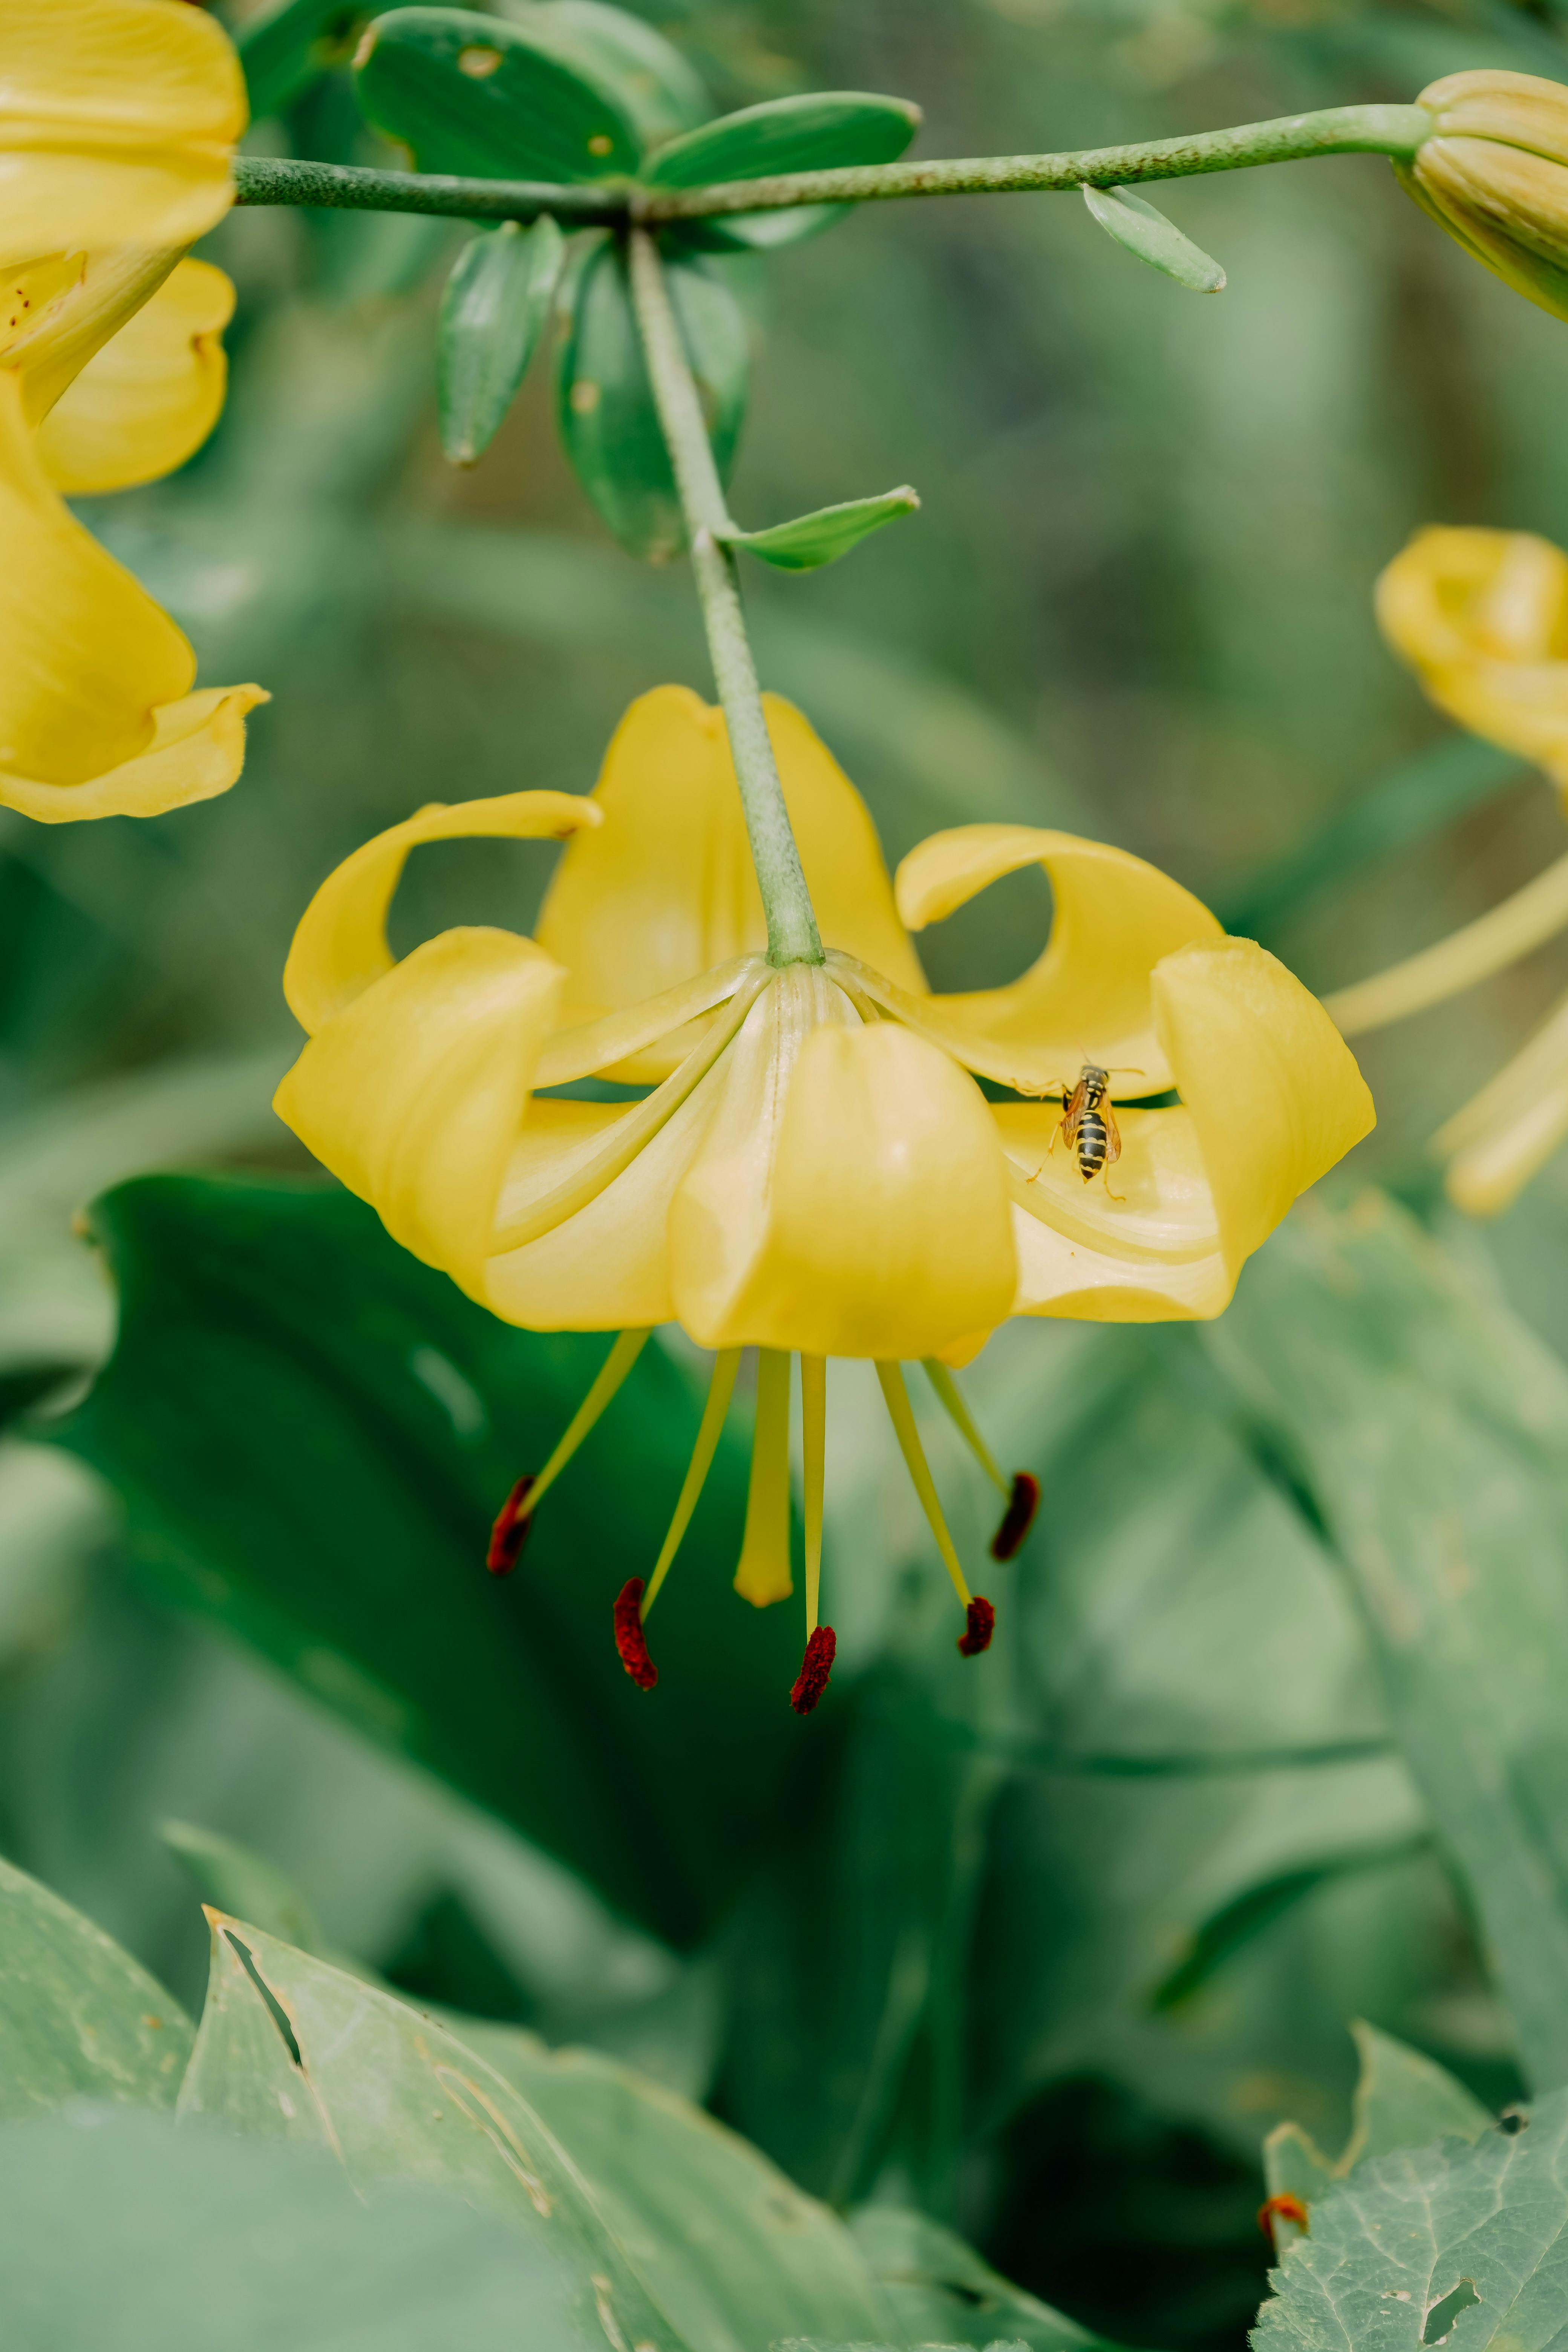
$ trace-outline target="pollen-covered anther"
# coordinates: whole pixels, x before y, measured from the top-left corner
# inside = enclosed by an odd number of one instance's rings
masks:
[[[1306,2234],[1310,2234],[1310,2218],[1307,2205],[1299,2196],[1286,2192],[1270,2195],[1258,2210],[1258,2225],[1264,2236],[1271,2236],[1276,2221],[1288,2222]]]
[[[956,1645],[961,1654],[967,1657],[978,1655],[989,1648],[994,1629],[995,1612],[994,1605],[984,1596],[975,1595],[967,1601],[965,1632],[958,1640]]]
[[[614,1606],[615,1641],[624,1669],[638,1687],[647,1691],[656,1686],[659,1674],[649,1654],[640,1612],[646,1580],[636,1576],[626,1582]]]
[[[519,1477],[493,1524],[486,1562],[489,1572],[499,1577],[508,1575],[515,1569],[532,1522],[528,1500],[538,1480],[532,1473]]]
[[[1001,1521],[990,1546],[991,1557],[997,1561],[1009,1561],[1021,1548],[1031,1528],[1040,1500],[1039,1481],[1030,1473],[1021,1471],[1014,1474],[1009,1498]]]
[[[836,1633],[830,1625],[819,1625],[811,1633],[807,1642],[800,1672],[790,1694],[790,1705],[798,1715],[805,1716],[814,1710],[827,1686],[836,1655]]]

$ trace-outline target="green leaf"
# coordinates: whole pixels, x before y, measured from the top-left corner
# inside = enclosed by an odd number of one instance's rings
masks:
[[[613,89],[589,69],[567,64],[517,26],[492,16],[439,7],[409,7],[374,18],[355,57],[355,78],[360,104],[368,120],[386,135],[408,146],[420,171],[560,182],[590,181],[636,172],[642,143]]]
[[[625,252],[618,242],[605,236],[589,247],[570,293],[570,324],[561,349],[557,382],[557,416],[563,446],[583,487],[609,529],[629,551],[650,562],[667,561],[684,546],[684,526],[671,464],[654,403],[632,301]],[[722,477],[728,474],[744,411],[750,364],[744,320],[727,287],[698,260],[670,259],[666,279],[704,407],[716,462]]]
[[[1294,1906],[1321,1887],[1352,1874],[1394,1866],[1427,1851],[1431,1841],[1423,1833],[1311,1860],[1271,1876],[1229,1900],[1200,1925],[1184,1956],[1156,1986],[1149,2000],[1155,2013],[1176,2009],[1206,1985],[1218,1969]]]
[[[510,0],[498,11],[550,55],[615,91],[624,110],[648,146],[669,140],[704,121],[712,113],[711,100],[700,77],[679,49],[652,26],[626,10],[594,0],[547,0],[547,5],[531,5],[531,0]]]
[[[79,2106],[58,2117],[0,2127],[0,2269],[5,2280],[5,2343],[23,2352],[428,2352],[437,2346],[478,2352],[573,2352],[583,2340],[562,2306],[558,2270],[549,2254],[446,2194],[400,2184],[362,2200],[333,2164],[300,2148],[244,2144],[214,2130],[133,2111]]]
[[[1313,2207],[1310,2234],[1293,2242],[1272,2276],[1274,2294],[1264,2306],[1252,2341],[1258,2352],[1326,2352],[1352,2344],[1359,2352],[1408,2352],[1450,2341],[1467,2352],[1519,2352],[1519,2347],[1557,2343],[1568,2292],[1568,2091],[1546,2096],[1515,2132],[1496,2129],[1398,2152],[1363,2166]]]
[[[997,2273],[959,2236],[920,2211],[887,2203],[860,2206],[850,2217],[850,2226],[896,2317],[898,2342],[992,2347],[1001,2341],[1024,2343],[1034,2352],[1071,2352],[1103,2341]]]
[[[83,2097],[151,2107],[172,2105],[192,2042],[193,2026],[173,1997],[102,1931],[25,1873],[0,1860],[0,2118],[27,2117]]]
[[[1306,1485],[1355,1588],[1380,1663],[1398,1737],[1443,1839],[1463,1869],[1480,1914],[1489,1961],[1510,2008],[1527,2072],[1541,2084],[1568,2079],[1568,1737],[1562,1699],[1568,1682],[1568,1587],[1557,1567],[1568,1547],[1568,1370],[1500,1305],[1474,1295],[1405,1214],[1374,1195],[1350,1213],[1299,1214],[1253,1263],[1231,1313],[1205,1337],[1247,1418],[1263,1425]]]
[[[906,486],[879,496],[842,502],[757,531],[732,530],[724,534],[728,543],[743,549],[780,570],[808,571],[837,562],[868,535],[894,519],[919,509],[920,499],[912,488]]]
[[[1084,185],[1085,203],[1094,218],[1113,238],[1142,259],[1191,290],[1210,294],[1223,289],[1226,282],[1225,269],[1187,238],[1168,218],[1129,189],[1118,187],[1102,189]]]
[[[289,1876],[263,1856],[223,1834],[183,1821],[165,1821],[158,1830],[163,1843],[185,1866],[202,1902],[254,1922],[282,1939],[310,1953],[324,1953],[324,1940],[305,1898]]]
[[[689,187],[791,173],[892,162],[903,153],[921,122],[921,110],[910,102],[861,92],[805,93],[755,105],[705,125],[662,147],[642,175],[653,186]],[[849,205],[829,203],[681,224],[676,233],[683,242],[717,248],[779,247],[815,235],[854,208]]]
[[[276,0],[249,16],[236,36],[236,46],[246,78],[251,115],[256,121],[279,112],[332,65],[348,62],[361,26],[371,12],[362,0]]]
[[[546,215],[527,230],[511,221],[477,235],[459,255],[447,281],[441,304],[437,346],[438,414],[443,449],[453,464],[471,466],[489,445],[519,389],[551,310],[565,252],[564,239],[554,220]]]
[[[163,1589],[247,1638],[359,1729],[431,1767],[588,1878],[617,1906],[678,1941],[700,1937],[787,1822],[786,1780],[813,1752],[785,1699],[799,1664],[799,1619],[789,1610],[755,1612],[730,1591],[747,1479],[745,1438],[728,1433],[660,1609],[658,1691],[639,1693],[623,1674],[612,1642],[611,1604],[629,1571],[655,1556],[696,1433],[701,1402],[686,1374],[653,1345],[541,1515],[518,1574],[500,1582],[483,1571],[489,1521],[518,1475],[547,1455],[604,1359],[603,1339],[526,1334],[499,1321],[392,1242],[370,1210],[335,1187],[275,1181],[153,1178],[126,1185],[95,1204],[91,1223],[121,1286],[121,1328],[115,1356],[87,1402],[49,1438],[87,1459],[120,1489],[133,1553]]]

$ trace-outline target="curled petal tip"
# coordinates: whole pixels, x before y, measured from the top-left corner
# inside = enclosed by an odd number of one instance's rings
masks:
[[[1014,1474],[1011,1493],[1001,1521],[990,1547],[991,1558],[1000,1562],[1010,1560],[1021,1548],[1032,1527],[1040,1499],[1039,1481],[1030,1473],[1021,1471]]]
[[[653,1689],[659,1675],[649,1655],[641,1618],[641,1604],[645,1589],[644,1579],[634,1577],[626,1580],[616,1601],[614,1611],[615,1640],[625,1671],[641,1690]]]
[[[967,1602],[965,1633],[959,1638],[956,1645],[961,1654],[966,1657],[977,1656],[990,1647],[994,1628],[995,1613],[994,1605],[983,1596],[975,1595]]]
[[[518,1479],[493,1524],[485,1566],[492,1575],[505,1576],[515,1569],[532,1523],[526,1501],[537,1481],[531,1473]]]
[[[814,1710],[827,1686],[836,1654],[836,1634],[832,1626],[819,1625],[809,1636],[799,1674],[790,1694],[790,1706],[799,1716],[805,1716]]]

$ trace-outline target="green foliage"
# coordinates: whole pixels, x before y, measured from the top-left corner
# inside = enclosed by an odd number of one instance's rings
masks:
[[[453,464],[472,465],[490,444],[519,389],[549,317],[564,257],[564,241],[554,221],[545,215],[528,231],[510,222],[476,236],[458,257],[444,290],[437,342],[437,406],[443,449]]]
[[[904,152],[921,124],[921,109],[906,101],[859,92],[810,92],[759,104],[705,125],[661,147],[642,176],[654,186],[689,187],[795,172],[892,162]],[[815,235],[854,208],[847,205],[821,205],[724,216],[689,226],[676,234],[682,241],[719,248],[776,248]]]
[[[808,571],[837,562],[872,532],[902,515],[918,510],[920,500],[915,491],[907,486],[876,497],[843,502],[753,532],[736,529],[724,535],[728,541],[782,571]]]
[[[1117,242],[1187,289],[1207,294],[1223,290],[1226,281],[1224,268],[1193,243],[1159,210],[1126,187],[1098,188],[1085,184],[1084,200],[1092,216]]]
[[[0,1860],[0,2117],[8,2120],[49,2111],[75,2096],[155,2107],[172,2105],[190,2048],[193,2029],[177,2002],[104,1933],[39,1884]]]
[[[711,101],[699,74],[679,47],[641,17],[600,0],[508,0],[500,12],[536,46],[592,79],[610,87],[647,145],[653,146],[693,129],[712,112]]]
[[[522,26],[471,11],[411,6],[374,18],[355,57],[356,90],[365,115],[381,131],[408,147],[419,170],[556,182],[586,181],[632,173],[641,161],[641,139],[614,89],[584,63],[566,63],[554,48],[536,43]]]
[[[345,59],[354,45],[359,28],[371,10],[359,0],[270,0],[248,16],[237,33],[237,47],[245,75],[252,117],[260,119],[281,111],[333,64]]]

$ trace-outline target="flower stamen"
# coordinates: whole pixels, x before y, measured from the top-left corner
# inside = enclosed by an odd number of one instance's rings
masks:
[[[651,1334],[651,1327],[620,1333],[577,1411],[541,1473],[519,1479],[494,1524],[487,1563],[492,1573],[504,1574],[515,1567],[537,1506],[618,1392]]]
[[[699,1432],[678,1502],[647,1590],[640,1601],[640,1617],[646,1622],[694,1513],[718,1447],[741,1360],[740,1348],[719,1350],[716,1356]]]
[[[1039,1505],[1039,1481],[1027,1472],[1016,1472],[1010,1480],[1000,1470],[948,1368],[936,1359],[925,1359],[924,1366],[935,1392],[986,1475],[1005,1499],[1005,1513],[990,1546],[991,1557],[1002,1562],[1013,1559],[1027,1536]]]
[[[492,1527],[486,1564],[490,1574],[502,1577],[514,1570],[531,1526],[531,1511],[525,1506],[538,1480],[530,1473],[517,1479]]]
[[[994,1629],[995,1614],[994,1606],[985,1597],[975,1595],[967,1603],[965,1633],[959,1638],[956,1645],[961,1654],[967,1657],[980,1654],[989,1647]]]
[[[939,1551],[962,1605],[971,1612],[973,1599],[944,1518],[920,1438],[900,1363],[879,1360],[876,1370],[904,1459]]]
[[[648,1690],[656,1686],[659,1675],[649,1655],[642,1623],[643,1580],[636,1577],[626,1580],[614,1606],[615,1642],[625,1670],[640,1689]]]
[[[836,1654],[836,1635],[832,1626],[816,1626],[811,1632],[806,1645],[800,1672],[790,1694],[790,1704],[796,1715],[805,1716],[814,1710],[827,1686]]]
[[[802,1393],[805,1591],[808,1645],[817,1636],[824,1507],[826,1440],[826,1358],[803,1354],[800,1359]]]

